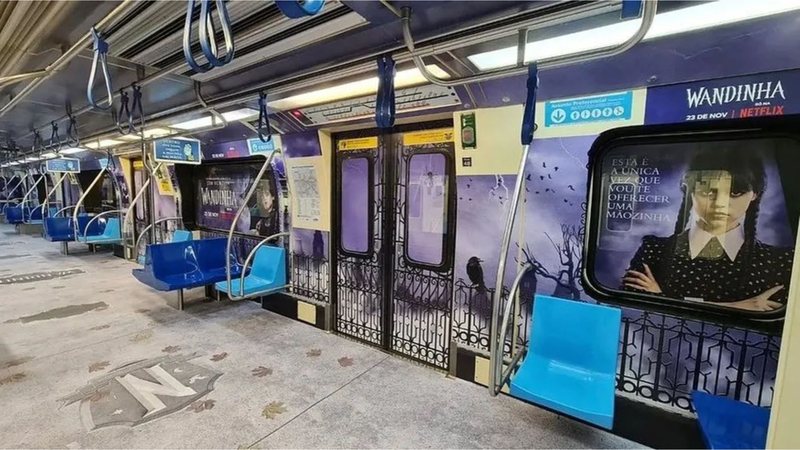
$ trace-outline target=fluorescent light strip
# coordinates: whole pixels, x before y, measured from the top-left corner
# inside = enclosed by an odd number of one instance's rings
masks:
[[[376,76],[327,88],[320,89],[267,103],[271,109],[285,111],[313,105],[322,104],[376,93],[378,86],[378,77]],[[395,89],[428,83],[418,69],[414,68],[400,71],[395,74]],[[447,78],[450,76],[437,65],[427,65],[428,70],[439,78]]]
[[[151,129],[145,129],[144,134],[145,139],[156,138],[169,135],[173,133],[173,131],[166,128],[153,128]],[[129,134],[127,135],[121,135],[115,138],[124,141],[137,141],[141,140],[141,134]]]
[[[800,1],[794,0],[718,0],[656,15],[653,23],[644,40],[685,33],[787,12],[800,9]],[[639,20],[632,20],[538,41],[530,42],[525,47],[525,61],[541,60],[619,44],[629,38],[639,26]],[[469,60],[481,70],[489,70],[516,64],[517,47],[508,47],[500,49],[468,56]]]
[[[211,116],[205,116],[200,118],[187,121],[169,126],[184,130],[191,130],[210,127],[214,124]],[[260,113],[256,110],[251,108],[244,108],[222,113],[221,114],[226,121],[230,122],[243,120],[257,116]]]
[[[69,148],[61,150],[60,153],[69,155],[70,154],[74,154],[86,151],[87,149],[79,147],[71,147],[73,148]]]
[[[52,152],[50,152],[40,155],[39,159],[45,160],[46,159],[52,159],[57,157],[58,156],[56,153]]]
[[[85,147],[92,149],[105,148],[123,144],[123,142],[118,140],[110,139],[100,139],[102,140],[89,142],[84,144]]]

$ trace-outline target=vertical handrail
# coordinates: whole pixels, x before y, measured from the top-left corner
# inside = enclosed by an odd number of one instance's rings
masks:
[[[509,319],[514,306],[517,301],[516,299],[520,284],[527,272],[533,269],[533,265],[527,262],[517,274],[512,284],[503,313],[499,335],[498,339],[500,352],[500,357],[491,359],[491,379],[494,380],[490,388],[493,390],[492,394],[497,395],[501,390],[507,379],[507,375],[510,375],[520,356],[524,352],[524,348],[516,355],[512,355],[513,359],[506,373],[502,369],[503,357],[503,353],[502,349],[508,330]]]
[[[107,171],[109,164],[107,161],[106,167],[100,170],[98,174],[89,186],[83,193],[76,204],[74,205],[73,218],[73,225],[76,241],[79,236],[78,217],[78,213],[86,198],[88,194],[102,178],[103,174]]]
[[[502,360],[503,351],[502,344],[498,337],[498,325],[504,280],[506,261],[508,255],[513,227],[521,195],[525,170],[534,132],[536,128],[535,118],[536,98],[538,87],[538,68],[535,63],[528,66],[527,91],[526,101],[523,116],[521,135],[521,141],[523,149],[512,198],[507,216],[501,244],[500,258],[497,271],[495,290],[492,306],[492,320],[490,326],[491,333],[490,340],[490,367],[495,368],[498,359]],[[490,373],[490,393],[495,396],[494,387],[497,382],[496,373],[493,369]]]
[[[233,235],[240,217],[247,205],[250,199],[257,188],[259,182],[270,166],[275,154],[280,151],[276,149],[265,158],[265,161],[253,182],[236,214],[229,230],[226,246],[226,272],[227,288],[229,295],[232,289],[231,262],[230,264],[231,255],[231,251]]]
[[[49,203],[49,199],[50,197],[63,182],[66,178],[67,177],[67,173],[63,173],[51,190],[47,192],[44,202],[44,208],[43,213],[46,209]]]
[[[152,172],[150,177],[148,177],[138,191],[134,198],[131,202],[125,213],[124,219],[122,227],[123,240],[130,230],[128,228],[128,224],[132,222],[130,219],[134,216],[133,211],[136,205],[143,195],[149,186],[152,179]],[[159,169],[163,163],[159,162],[153,169],[153,173]],[[142,164],[150,171],[149,165]]]
[[[40,182],[41,182],[45,175],[43,174],[39,176],[39,177],[27,191],[23,197],[21,203],[24,209],[26,204],[28,200],[27,200],[30,195],[36,188]]]

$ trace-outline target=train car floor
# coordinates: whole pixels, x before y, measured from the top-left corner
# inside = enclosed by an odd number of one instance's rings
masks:
[[[485,389],[261,309],[256,302],[193,302],[187,292],[187,309],[180,312],[165,305],[170,294],[154,292],[130,276],[135,264],[115,257],[109,252],[88,253],[77,243],[71,255],[60,255],[58,246],[40,238],[15,234],[9,225],[0,226],[0,446],[12,448],[415,448],[633,448],[639,445],[504,396],[492,399]]]

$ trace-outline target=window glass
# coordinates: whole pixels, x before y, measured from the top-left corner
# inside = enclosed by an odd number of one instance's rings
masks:
[[[447,228],[448,184],[447,162],[445,157],[442,153],[414,154],[409,161],[407,177],[406,206],[406,256],[411,262],[432,266],[438,266],[443,263]]]
[[[371,162],[367,157],[344,158],[341,162],[340,222],[341,238],[341,246],[343,251],[358,254],[369,254],[371,247],[371,226],[373,213],[370,200],[372,187],[370,180]]]

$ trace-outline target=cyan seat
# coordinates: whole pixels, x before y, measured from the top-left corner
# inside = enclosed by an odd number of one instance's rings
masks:
[[[121,230],[120,225],[120,221],[118,217],[113,217],[106,220],[105,226],[100,234],[90,234],[87,232],[85,236],[78,236],[77,241],[89,244],[114,244],[122,242]]]
[[[608,429],[612,429],[614,414],[615,386],[621,318],[621,310],[614,308],[547,296],[535,295],[531,325],[529,351],[511,381],[511,395],[596,425]]]
[[[169,291],[192,288],[210,285],[226,279],[226,262],[227,238],[216,238],[148,245],[146,249],[144,267],[139,269],[133,269],[132,273],[137,280],[159,291]],[[232,276],[241,276],[241,267],[236,261],[235,255],[230,255]]]
[[[770,415],[770,409],[755,406],[724,397],[717,396],[701,392],[696,391],[692,392],[692,399],[704,440],[709,449],[765,449]]]
[[[242,282],[240,277],[232,278],[231,283],[231,290],[234,297],[241,295],[250,296],[257,296],[268,295],[282,290],[286,284],[286,259],[284,247],[269,246],[265,245],[258,249],[254,257],[251,270],[244,279],[243,290],[240,294]],[[215,284],[215,288],[219,291],[231,295],[228,291],[227,277],[226,280]]]
[[[55,242],[68,242],[74,240],[74,230],[72,218],[68,217],[48,217],[44,219],[44,236],[48,241]]]

